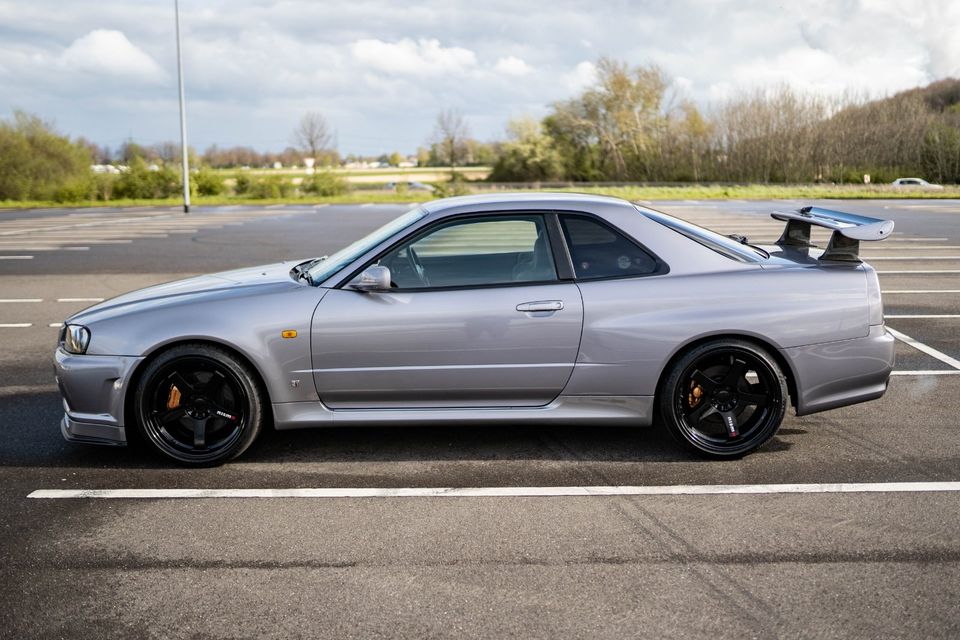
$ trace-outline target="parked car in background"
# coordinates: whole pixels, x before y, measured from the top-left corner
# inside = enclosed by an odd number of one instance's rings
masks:
[[[941,190],[945,189],[942,185],[932,184],[920,178],[898,178],[891,183],[892,187],[901,188],[925,189],[934,190]]]
[[[436,187],[417,181],[392,181],[385,184],[384,188],[390,190],[405,189],[411,191],[434,191]]]

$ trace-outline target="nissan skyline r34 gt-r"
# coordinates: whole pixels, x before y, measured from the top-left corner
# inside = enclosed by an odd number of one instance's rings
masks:
[[[269,424],[278,429],[350,425],[497,424],[527,423],[649,425],[657,414],[680,443],[708,457],[742,456],[773,438],[790,404],[800,416],[882,397],[893,366],[894,340],[885,330],[877,273],[859,258],[859,242],[887,238],[893,222],[811,207],[771,214],[787,224],[777,244],[757,247],[624,200],[566,194],[528,194],[451,198],[419,206],[333,255],[201,276],[139,290],[90,307],[65,321],[55,355],[57,381],[64,400],[63,435],[70,441],[124,445],[131,429],[163,455],[186,465],[215,465],[240,455]],[[811,245],[811,225],[833,230],[825,249]]]

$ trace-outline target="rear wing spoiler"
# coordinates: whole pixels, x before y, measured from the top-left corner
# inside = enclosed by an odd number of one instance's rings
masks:
[[[880,219],[811,206],[806,206],[792,212],[772,212],[770,217],[787,223],[783,233],[776,244],[782,246],[805,247],[813,247],[810,241],[812,225],[832,230],[831,238],[825,250],[819,259],[823,261],[861,262],[859,255],[859,244],[860,240],[871,241],[882,240],[890,236],[894,228],[894,221]]]

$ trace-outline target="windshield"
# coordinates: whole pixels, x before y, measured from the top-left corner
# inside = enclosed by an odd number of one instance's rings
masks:
[[[322,282],[347,265],[383,241],[415,223],[427,214],[419,208],[410,211],[379,228],[368,235],[310,267],[307,271],[312,282],[318,283]]]
[[[733,239],[703,227],[652,209],[637,207],[647,217],[727,257],[742,262],[755,262],[757,257],[769,258],[769,253],[753,245],[741,243]]]

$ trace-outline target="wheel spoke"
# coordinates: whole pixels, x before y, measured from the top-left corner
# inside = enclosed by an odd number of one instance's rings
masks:
[[[731,411],[724,411],[720,412],[729,437],[733,438],[739,435],[736,415]]]
[[[708,376],[698,369],[691,374],[691,378],[702,387],[705,392],[709,394],[713,392],[717,387],[717,383]]]
[[[227,409],[220,405],[209,401],[209,406],[213,409],[216,416],[226,419],[232,422],[237,422],[240,416],[236,413]]]
[[[188,390],[192,393],[196,392],[195,386],[187,381],[180,373],[175,371],[166,379],[180,389],[181,393]]]
[[[741,405],[755,405],[759,407],[767,406],[768,400],[768,396],[764,393],[757,393],[749,392],[747,393],[739,393],[738,396]]]
[[[157,412],[157,417],[160,422],[164,424],[168,424],[181,418],[186,414],[186,407],[180,406],[164,412]]]
[[[193,427],[193,448],[202,449],[206,447],[205,439],[206,433],[206,426],[209,419],[192,419]]]
[[[712,403],[706,402],[702,402],[701,405],[690,414],[689,413],[688,419],[698,424],[705,418],[717,412],[716,408]]]
[[[743,378],[746,372],[747,363],[740,359],[735,358],[723,381],[724,386],[735,387],[738,381]]]

